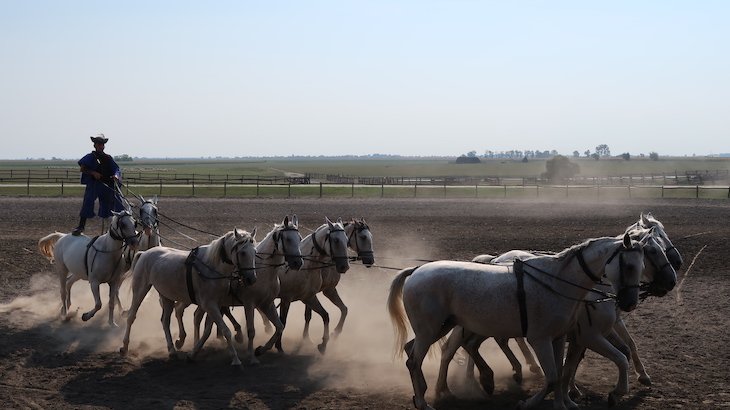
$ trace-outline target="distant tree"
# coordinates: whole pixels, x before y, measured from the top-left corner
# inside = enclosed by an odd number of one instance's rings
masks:
[[[527,163],[528,161],[528,157],[526,156],[524,156],[522,160],[523,163]]]
[[[575,150],[573,152],[573,156],[574,158],[578,158],[580,155],[579,151]]]
[[[566,157],[562,155],[557,155],[546,161],[546,170],[542,177],[554,182],[559,182],[569,178],[571,178],[579,173],[580,169],[579,165],[573,163]]]
[[[645,159],[645,154],[643,153],[638,154],[641,156],[639,157],[643,159],[644,157]]]
[[[601,157],[607,157],[611,156],[609,146],[605,144],[601,144],[595,147],[595,153],[599,155]]]
[[[467,153],[467,156],[471,158],[477,157],[476,156],[476,151],[471,151]]]
[[[591,153],[591,158],[592,158],[597,161],[601,158],[600,157],[598,153],[593,153],[592,155]]]
[[[475,156],[470,156],[462,155],[458,157],[457,156],[456,163],[459,164],[479,163],[481,162],[479,158]]]
[[[621,155],[622,159],[627,160],[625,161],[629,161],[631,158],[631,157],[630,153],[626,152],[628,153],[622,153]]]
[[[122,155],[117,155],[113,157],[115,161],[122,162],[132,162],[133,160],[133,158],[127,154],[120,154]]]
[[[659,154],[656,152],[650,152],[649,154],[649,158],[652,160],[657,161],[659,158]]]
[[[585,152],[584,150],[584,154],[586,157],[590,157],[591,155],[591,154],[590,150],[586,150]]]

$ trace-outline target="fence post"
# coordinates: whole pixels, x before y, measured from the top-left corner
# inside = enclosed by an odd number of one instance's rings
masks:
[[[381,180],[381,198],[385,197],[384,196],[384,184]]]
[[[64,195],[64,182],[65,181],[61,180],[61,197],[65,196]]]
[[[414,195],[413,193],[414,198],[417,197],[417,183],[418,182],[414,183]]]
[[[192,182],[192,195],[194,198],[195,194],[195,180],[193,177]]]
[[[159,180],[159,194],[161,197],[162,193],[162,186],[163,188],[162,180]]]
[[[323,185],[321,181],[320,180],[319,187],[319,197],[322,198],[323,189]]]
[[[664,185],[662,185],[661,188],[661,198],[664,198]]]
[[[475,184],[475,198],[478,198],[478,184]]]
[[[30,196],[30,177],[28,177],[27,180],[27,189],[26,191],[28,196]]]
[[[291,182],[289,182],[288,185],[288,197],[291,198]]]
[[[628,185],[628,196],[630,200],[632,198],[631,191],[631,185]]]
[[[503,194],[504,198],[507,198],[507,186],[505,185],[503,186],[504,190]]]
[[[223,196],[226,197],[227,195],[227,181],[228,175],[226,175],[226,179],[223,183],[224,187],[223,188]]]
[[[569,184],[566,184],[566,198],[569,197]]]
[[[355,186],[354,182],[352,182],[351,187],[351,197],[354,198],[354,186]]]
[[[696,199],[699,199],[699,185],[696,185]]]

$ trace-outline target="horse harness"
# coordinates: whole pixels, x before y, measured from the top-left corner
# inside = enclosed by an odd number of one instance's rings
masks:
[[[110,253],[115,250],[102,250],[95,247],[94,245],[96,241],[101,235],[98,235],[93,237],[87,245],[85,255],[84,261],[87,278],[90,276],[90,267],[93,267],[96,257],[100,253]],[[122,253],[114,268],[113,272],[115,272],[124,256],[124,251],[127,247],[127,240],[138,235],[126,237],[114,232],[111,225],[108,234],[114,240],[123,242],[121,249]],[[89,264],[89,255],[91,249],[95,250],[90,266]],[[116,225],[117,230],[120,230],[119,226],[122,217],[118,217],[116,221]],[[131,218],[131,214],[127,213],[121,216],[129,215]]]
[[[291,255],[286,248],[281,232],[288,231],[294,231],[299,232],[298,228],[293,225],[291,226],[286,226],[279,229],[273,233],[274,245],[274,252],[270,254],[267,258],[263,258],[257,251],[256,258],[261,259],[269,259],[273,258],[276,253],[279,249],[279,242],[281,242],[281,248],[283,256],[286,257]],[[276,267],[285,265],[285,263],[277,265],[264,265],[267,266],[276,266]]]
[[[366,230],[369,231],[369,227],[366,223],[362,222],[354,222],[355,226],[352,232],[348,238],[348,247],[351,242],[354,236],[355,242],[354,240],[355,245],[354,249],[359,256],[352,258],[352,260],[360,260],[364,257],[373,257],[374,253],[372,250],[366,251],[360,249],[358,239],[356,235],[357,234]]]
[[[336,228],[334,229],[328,228],[328,233],[324,241],[329,243],[329,255],[327,252],[316,240],[316,230],[312,235],[312,242],[314,246],[314,250],[316,250],[322,256],[329,257],[334,260],[345,259],[349,258],[346,256],[335,256],[332,247],[332,241],[329,239],[333,232],[343,231],[344,233],[344,229]]]
[[[547,275],[581,289],[597,293],[605,297],[597,302],[614,299],[618,296],[595,289],[584,287],[558,277],[526,263],[520,259],[514,261],[513,268],[517,282],[517,296],[520,315],[521,328],[523,337],[527,337],[528,323],[526,300],[526,295],[524,287],[524,275],[526,274],[538,283],[555,294],[566,298],[573,299],[567,296],[561,294],[547,284],[541,281],[531,274],[524,271],[525,265]],[[624,286],[624,269],[625,265],[623,257],[623,252],[641,251],[641,248],[625,249],[620,245],[607,260],[604,266],[609,264],[617,254],[619,256],[620,286],[619,294],[623,291],[628,290],[629,286]],[[577,251],[576,257],[583,272],[587,276],[595,283],[602,283],[602,278],[595,274],[591,271],[583,256],[583,247]],[[582,299],[575,299],[589,305],[595,302],[589,302]]]
[[[192,303],[197,304],[192,275],[194,267],[197,271],[199,276],[203,279],[219,280],[220,279],[229,279],[229,292],[234,298],[239,299],[234,291],[234,286],[238,286],[242,281],[245,286],[254,284],[240,276],[240,272],[252,268],[240,268],[237,249],[240,243],[236,243],[231,251],[237,255],[235,264],[228,256],[223,245],[219,247],[219,257],[223,263],[234,266],[236,268],[231,275],[223,275],[201,261],[198,257],[199,247],[193,248],[189,253],[184,263],[186,270],[186,283],[189,297]],[[208,270],[214,272],[221,276],[212,276],[204,274],[200,267],[200,264]]]

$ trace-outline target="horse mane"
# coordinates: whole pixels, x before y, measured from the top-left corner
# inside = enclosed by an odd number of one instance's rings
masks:
[[[230,231],[223,236],[214,240],[209,244],[209,248],[207,253],[207,257],[208,263],[215,265],[222,263],[221,252],[225,250],[225,245],[226,241],[230,238],[234,238],[234,231]],[[253,242],[253,238],[252,238],[250,233],[244,230],[237,231],[243,236],[243,242],[249,241]]]
[[[617,239],[613,237],[601,237],[597,238],[591,238],[583,242],[569,247],[558,253],[554,255],[547,255],[543,257],[548,258],[553,258],[558,261],[563,261],[564,266],[574,256],[580,251],[590,246],[595,243],[599,242],[608,241],[616,241]]]

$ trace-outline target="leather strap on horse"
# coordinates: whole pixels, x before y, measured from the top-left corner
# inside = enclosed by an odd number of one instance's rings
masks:
[[[85,263],[85,269],[87,277],[88,279],[89,275],[89,266],[88,262],[89,252],[91,248],[92,248],[94,243],[99,237],[100,236],[94,236],[87,245],[86,250],[84,261]],[[96,253],[95,252],[94,257],[95,258],[96,257]],[[92,261],[92,265],[93,267],[93,263]]]
[[[526,303],[526,296],[524,288],[524,275],[523,262],[519,259],[515,259],[513,266],[514,272],[516,276],[517,282],[517,296],[520,313],[520,317],[521,327],[523,337],[527,336],[528,323]]]
[[[234,264],[232,260],[229,258],[225,249],[224,243],[223,242],[219,248],[219,254],[220,258],[223,262],[227,264],[232,265]]]
[[[583,270],[586,275],[595,282],[600,282],[601,278],[596,275],[591,271],[584,258],[583,255],[582,249],[579,249],[576,255],[578,260],[579,264]]]
[[[191,250],[185,262],[186,270],[186,281],[188,293],[190,299],[192,303],[197,304],[194,291],[192,279],[192,272],[197,254],[199,248],[197,247]]]
[[[326,256],[327,256],[327,253],[322,246],[319,245],[316,239],[316,230],[312,235],[312,242],[316,251],[321,255]],[[325,239],[325,243],[327,240],[329,236]]]

